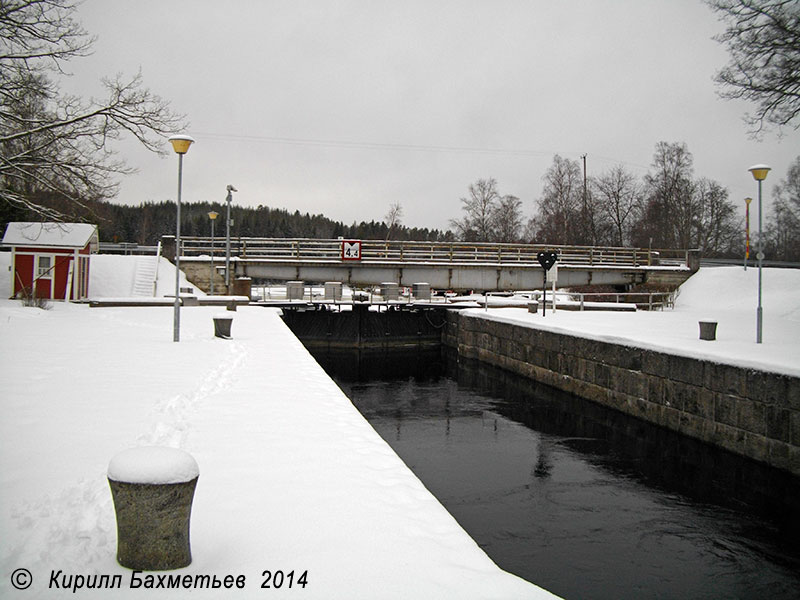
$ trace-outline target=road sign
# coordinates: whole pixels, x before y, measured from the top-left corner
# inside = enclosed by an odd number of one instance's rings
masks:
[[[341,255],[342,260],[361,260],[361,240],[342,240]]]

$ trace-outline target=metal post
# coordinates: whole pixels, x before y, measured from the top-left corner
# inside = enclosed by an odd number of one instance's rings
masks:
[[[210,291],[210,295],[214,296],[214,265],[215,225],[215,218],[211,218],[211,268]]]
[[[546,311],[547,283],[547,270],[543,268],[543,308],[542,313],[543,319],[546,315]]]
[[[232,194],[229,189],[226,199],[227,206],[226,227],[226,251],[225,276],[226,294],[229,294],[230,276],[230,214],[232,198]]]
[[[176,243],[175,250],[176,254],[175,263],[175,290],[174,309],[173,342],[179,342],[180,336],[180,264],[181,242],[180,238],[181,226],[181,191],[183,154],[179,153],[177,206],[176,213]]]
[[[744,270],[746,271],[750,253],[750,214],[749,207],[752,199],[748,197],[749,198],[745,198],[746,208],[746,238],[745,251]]]
[[[757,343],[762,343],[762,327],[763,321],[762,298],[762,262],[764,257],[763,248],[762,221],[763,208],[762,207],[762,180],[758,179],[759,203],[759,218],[758,225],[759,229],[758,248],[759,248],[757,256],[758,262],[758,296],[757,319]]]
[[[226,293],[230,294],[230,235],[231,219],[230,215],[232,199],[232,192],[237,191],[235,187],[229,184],[227,187],[227,195],[226,199],[227,207],[226,230],[226,252],[225,275]]]

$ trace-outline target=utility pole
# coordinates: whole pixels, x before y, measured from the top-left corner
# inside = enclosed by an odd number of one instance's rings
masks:
[[[586,161],[587,154],[585,153],[581,156],[583,163],[583,232],[586,237],[583,242],[589,241],[594,242],[591,238],[589,228],[588,209],[587,186]]]
[[[226,294],[230,295],[231,293],[230,287],[231,283],[230,270],[231,247],[230,246],[230,229],[232,225],[231,214],[232,192],[236,192],[238,191],[233,185],[229,184],[227,188],[226,204],[227,202],[226,230],[226,251],[225,276]]]

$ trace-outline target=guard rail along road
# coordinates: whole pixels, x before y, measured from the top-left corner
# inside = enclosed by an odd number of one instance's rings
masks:
[[[395,282],[402,286],[425,281],[438,290],[524,290],[542,288],[544,273],[536,258],[540,251],[558,251],[557,273],[548,274],[549,283],[555,278],[559,287],[595,284],[618,285],[649,282],[678,285],[699,268],[699,250],[659,250],[617,247],[482,243],[238,237],[230,239],[231,274],[235,277],[247,277],[260,280],[322,282],[335,280],[354,287],[379,285],[384,282]],[[186,237],[181,239],[181,264],[202,280],[204,273],[224,274],[226,251],[224,238]],[[174,256],[174,237],[164,236],[166,257]]]

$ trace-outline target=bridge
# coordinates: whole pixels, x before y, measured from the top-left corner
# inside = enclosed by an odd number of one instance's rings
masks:
[[[310,283],[337,281],[355,288],[373,286],[392,281],[403,287],[424,281],[434,289],[498,291],[540,289],[544,282],[544,272],[537,259],[539,251],[556,251],[559,255],[557,274],[557,287],[569,287],[594,284],[619,286],[645,282],[679,284],[699,268],[699,252],[695,250],[659,250],[617,247],[482,243],[238,237],[231,240],[231,276],[264,281],[303,281]],[[201,237],[181,238],[181,265],[196,285],[205,288],[215,272],[215,289],[222,290],[224,286],[225,239]]]

